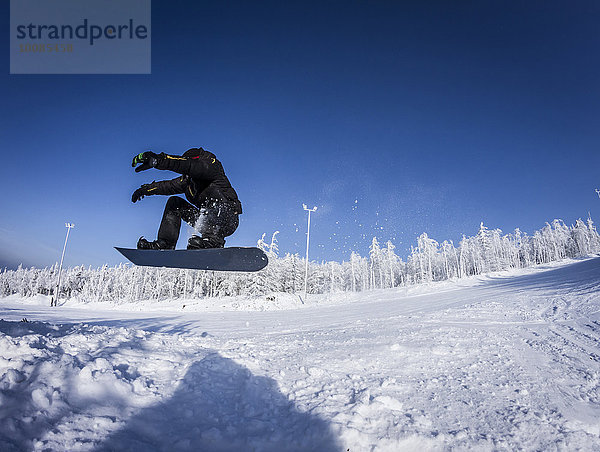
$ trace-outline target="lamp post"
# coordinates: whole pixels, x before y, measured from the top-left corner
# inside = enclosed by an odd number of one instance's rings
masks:
[[[306,204],[303,204],[303,209],[308,212],[308,220],[307,235],[306,252],[305,273],[304,296],[305,301],[307,297],[307,287],[308,269],[309,255],[308,257],[309,249],[310,229],[310,225],[311,213],[317,210],[316,206],[311,209],[308,208]]]
[[[51,306],[57,306],[58,299],[60,287],[61,278],[61,274],[64,257],[68,239],[70,230],[76,225],[70,223],[65,223],[65,227],[67,228],[67,231],[65,240],[62,253],[59,267],[57,283],[53,299],[51,301]]]

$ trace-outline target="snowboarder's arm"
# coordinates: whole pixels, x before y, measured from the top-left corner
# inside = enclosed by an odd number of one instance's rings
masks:
[[[169,170],[183,175],[187,175],[193,178],[200,179],[210,179],[213,169],[210,164],[204,159],[197,156],[178,156],[161,153],[157,163],[154,167],[163,170]],[[216,163],[216,159],[214,159],[212,163]]]
[[[156,180],[149,184],[144,184],[133,193],[132,198],[132,202],[135,202],[141,199],[145,196],[156,195],[171,195],[184,193],[185,189],[187,185],[186,180],[186,176],[180,176],[180,177],[170,180],[156,182]]]

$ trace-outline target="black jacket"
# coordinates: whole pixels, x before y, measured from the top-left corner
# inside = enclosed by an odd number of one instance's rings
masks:
[[[189,202],[200,208],[226,205],[233,209],[234,213],[242,214],[242,206],[233,187],[225,174],[221,163],[214,154],[201,148],[191,148],[181,156],[175,156],[162,153],[158,155],[157,169],[173,171],[182,175],[172,180],[153,182],[144,186],[149,195],[165,195],[184,194]]]

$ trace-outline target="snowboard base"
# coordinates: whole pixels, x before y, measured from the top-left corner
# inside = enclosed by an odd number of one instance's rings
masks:
[[[237,247],[191,250],[144,250],[115,247],[121,254],[135,265],[187,269],[222,271],[252,272],[262,270],[268,263],[268,259],[265,253],[257,247]]]

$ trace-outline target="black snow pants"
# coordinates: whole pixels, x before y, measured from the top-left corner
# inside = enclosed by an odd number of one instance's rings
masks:
[[[232,208],[227,205],[219,204],[212,206],[202,208],[198,208],[182,198],[177,196],[171,196],[167,201],[158,233],[158,239],[163,240],[170,246],[175,247],[179,237],[181,224],[181,219],[189,224],[204,238],[213,238],[221,240],[233,234],[239,225],[239,219],[238,214],[234,212]]]

